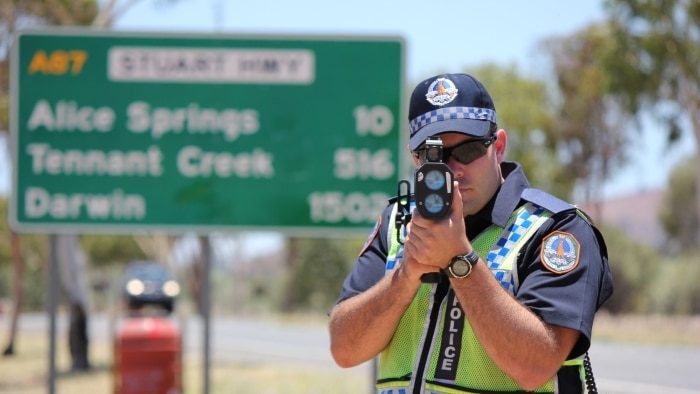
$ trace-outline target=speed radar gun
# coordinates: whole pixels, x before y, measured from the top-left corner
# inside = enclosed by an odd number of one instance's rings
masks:
[[[431,137],[426,141],[425,154],[425,162],[416,170],[414,182],[415,188],[415,200],[416,206],[422,216],[438,220],[448,216],[451,210],[452,197],[453,193],[453,174],[447,165],[442,161],[443,151],[443,145],[440,137]]]
[[[443,161],[443,144],[441,138],[433,136],[428,138],[425,143],[425,148],[420,152],[422,164],[414,173],[414,198],[415,206],[421,216],[435,220],[443,219],[450,214],[453,195],[453,173]],[[406,225],[411,221],[410,199],[411,195],[410,191],[411,185],[407,180],[401,180],[398,186],[398,201],[399,205],[395,219],[395,225],[398,230],[397,235],[399,243],[403,244],[402,237]],[[421,278],[423,283],[437,283],[440,279],[440,273],[424,274]]]

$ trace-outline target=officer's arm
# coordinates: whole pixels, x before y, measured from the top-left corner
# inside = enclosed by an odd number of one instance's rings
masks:
[[[482,260],[475,266],[471,275],[464,279],[451,279],[452,285],[477,337],[496,364],[526,390],[533,390],[541,386],[554,376],[569,355],[580,334],[578,331],[545,323],[530,310],[502,289]]]
[[[420,277],[423,273],[434,271],[434,267],[426,267],[413,261],[409,255],[405,255],[402,263],[367,291],[345,300],[335,306],[331,312],[329,326],[331,345],[331,353],[336,363],[341,367],[353,367],[371,359],[378,355],[389,343],[402,316],[412,301],[421,283]]]

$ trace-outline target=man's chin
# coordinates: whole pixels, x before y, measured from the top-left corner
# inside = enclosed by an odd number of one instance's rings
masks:
[[[463,216],[469,216],[474,214],[478,212],[478,210],[476,206],[473,202],[463,202]]]

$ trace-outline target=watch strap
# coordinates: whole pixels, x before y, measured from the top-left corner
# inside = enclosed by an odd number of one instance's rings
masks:
[[[474,265],[479,261],[479,255],[473,248],[470,252],[464,255],[458,255],[451,259],[450,263],[447,268],[443,269],[446,275],[451,278],[455,278],[462,279],[467,277],[470,275]],[[463,275],[458,275],[454,273],[453,268],[455,262],[466,262],[469,266],[468,271]]]
[[[464,256],[466,261],[473,267],[479,260],[479,255],[474,248],[470,252],[465,255]]]

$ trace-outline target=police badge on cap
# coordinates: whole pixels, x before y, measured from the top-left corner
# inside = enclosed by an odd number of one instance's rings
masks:
[[[457,97],[458,90],[450,79],[444,78],[439,78],[430,85],[426,94],[427,101],[434,105],[441,106],[449,103]]]

